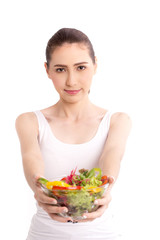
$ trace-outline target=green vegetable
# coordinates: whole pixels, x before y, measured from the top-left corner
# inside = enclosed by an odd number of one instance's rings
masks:
[[[91,194],[87,191],[84,189],[80,190],[82,191],[71,191],[67,193],[67,199],[66,206],[68,209],[68,214],[74,217],[79,216],[81,216],[82,213],[86,211],[88,212],[92,212],[92,211],[97,209],[97,205],[96,207],[94,204],[95,199],[101,198],[103,194],[104,191],[103,190],[100,192]]]
[[[38,181],[39,182],[44,185],[46,186],[46,185],[48,181],[47,179],[43,178],[39,178]]]
[[[101,179],[102,175],[102,170],[99,168],[94,168],[90,170],[87,174],[87,178],[90,178],[94,176],[95,177],[99,180]]]
[[[99,180],[95,177],[91,177],[90,181],[90,185],[93,186],[100,186],[102,183],[103,182]]]

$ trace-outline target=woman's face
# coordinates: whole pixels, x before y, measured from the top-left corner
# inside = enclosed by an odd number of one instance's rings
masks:
[[[66,42],[65,44],[55,49],[52,55],[49,67],[45,64],[46,69],[48,76],[52,81],[55,87],[60,96],[60,99],[66,102],[76,102],[87,96],[90,89],[91,84],[94,73],[95,75],[97,64],[94,64],[90,56],[89,55],[88,48],[83,44],[74,43],[70,44]]]

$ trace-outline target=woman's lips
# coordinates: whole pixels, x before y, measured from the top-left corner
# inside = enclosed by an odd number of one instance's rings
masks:
[[[71,95],[75,95],[81,91],[81,89],[77,90],[68,90],[64,89],[64,91]]]

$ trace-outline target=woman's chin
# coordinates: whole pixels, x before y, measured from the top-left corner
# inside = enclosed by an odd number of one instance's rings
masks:
[[[66,103],[73,103],[71,104],[77,103],[82,101],[86,101],[88,98],[88,93],[84,94],[86,93],[79,95],[80,94],[76,95],[72,95],[66,96],[67,95],[63,96],[60,96],[61,101],[65,102]]]

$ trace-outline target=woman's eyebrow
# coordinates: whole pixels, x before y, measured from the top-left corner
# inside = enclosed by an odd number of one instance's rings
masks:
[[[88,64],[88,62],[78,62],[80,63],[75,63],[74,66],[82,64]]]
[[[61,64],[58,64],[54,65],[54,67],[67,67],[67,65]],[[88,64],[88,62],[78,62],[80,63],[75,63],[74,66],[76,66],[82,64]]]

